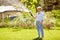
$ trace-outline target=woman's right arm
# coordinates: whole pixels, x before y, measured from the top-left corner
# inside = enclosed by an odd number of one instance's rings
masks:
[[[31,16],[35,19],[34,15],[30,12],[29,12]]]

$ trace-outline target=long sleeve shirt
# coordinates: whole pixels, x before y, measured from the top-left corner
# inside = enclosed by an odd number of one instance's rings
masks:
[[[40,13],[37,12],[35,17],[36,19],[36,21],[40,21],[41,22],[44,18],[44,12],[41,11]]]

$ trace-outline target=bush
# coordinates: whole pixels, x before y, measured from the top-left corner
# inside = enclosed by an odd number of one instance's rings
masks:
[[[60,10],[53,10],[52,12],[52,16],[56,18],[56,24],[55,24],[58,28],[60,25]]]
[[[58,19],[60,19],[60,10],[53,10],[52,12],[52,16]]]
[[[44,19],[43,24],[44,27],[50,29],[50,28],[55,26],[56,19],[52,16],[52,12],[46,12],[45,15]]]
[[[18,15],[17,16],[17,17],[12,20],[10,20],[10,19],[6,17],[0,24],[0,27],[14,27],[15,28],[19,27],[22,28],[20,27],[25,28],[29,28],[29,29],[34,27],[34,23],[33,25],[34,20],[31,18],[27,16],[26,17],[27,13],[26,15],[20,14]]]

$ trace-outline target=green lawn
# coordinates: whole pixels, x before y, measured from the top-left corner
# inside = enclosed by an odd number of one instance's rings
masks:
[[[0,40],[32,40],[37,37],[37,33],[36,29],[19,29],[7,28],[0,28]],[[44,34],[45,32],[44,36],[45,34],[44,40],[60,40],[60,30],[48,30],[44,29]]]

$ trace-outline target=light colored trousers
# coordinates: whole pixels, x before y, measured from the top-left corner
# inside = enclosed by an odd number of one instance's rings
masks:
[[[39,23],[41,21],[36,21],[36,26],[38,33],[38,37],[42,36],[43,38],[44,36],[44,34],[42,25]]]

